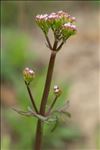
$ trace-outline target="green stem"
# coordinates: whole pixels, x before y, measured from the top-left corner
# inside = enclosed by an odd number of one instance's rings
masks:
[[[48,111],[49,114],[50,112],[54,106],[57,100],[58,96],[55,96],[55,97]]]
[[[27,88],[27,90],[29,94],[33,107],[35,110],[37,114],[38,112],[38,110],[36,106],[35,101],[32,95],[29,85],[25,82],[25,84]]]

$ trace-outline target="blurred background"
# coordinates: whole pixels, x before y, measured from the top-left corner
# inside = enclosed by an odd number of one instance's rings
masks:
[[[27,111],[27,107],[31,105],[27,91],[23,81],[22,70],[26,67],[31,67],[36,73],[36,77],[31,85],[32,90],[37,104],[40,104],[40,100],[42,95],[45,78],[45,74],[47,70],[47,66],[50,54],[50,52],[44,43],[46,42],[42,32],[37,26],[35,22],[35,15],[45,13],[55,12],[61,10],[67,11],[71,15],[76,17],[77,21],[77,34],[69,39],[58,54],[55,65],[53,80],[50,93],[49,99],[49,103],[51,102],[53,93],[52,89],[54,84],[58,84],[62,88],[62,93],[61,97],[57,103],[55,107],[59,106],[65,102],[63,101],[70,100],[70,104],[68,110],[71,114],[71,118],[67,118],[64,116],[60,116],[59,124],[53,133],[51,130],[54,125],[46,125],[45,129],[43,150],[100,150],[100,131],[99,108],[100,110],[99,101],[99,59],[100,41],[99,37],[100,27],[100,15],[99,2],[95,1],[2,1],[1,4],[1,78],[1,104],[2,108],[1,115],[1,134],[2,138],[1,147],[2,150],[30,150],[34,142],[35,131],[36,127],[36,119],[21,116],[12,110],[12,107],[19,108]],[[50,34],[50,35],[52,39],[52,35]]]

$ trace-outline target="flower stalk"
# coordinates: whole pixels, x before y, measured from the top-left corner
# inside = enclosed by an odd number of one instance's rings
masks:
[[[32,103],[34,109],[37,114],[38,112],[38,110],[36,106],[35,101],[32,95],[31,90],[29,86],[26,82],[25,80],[25,84],[27,88],[28,94],[29,92],[30,99]]]
[[[58,98],[58,96],[55,96],[55,97],[49,109],[48,110],[47,114],[49,114],[51,111],[56,102]]]

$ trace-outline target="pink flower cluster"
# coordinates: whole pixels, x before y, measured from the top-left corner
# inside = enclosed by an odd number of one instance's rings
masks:
[[[71,16],[66,12],[62,11],[58,11],[57,13],[53,12],[53,13],[41,15],[43,14],[40,15],[37,15],[36,17],[36,21],[40,21],[39,22],[44,20],[45,21],[49,22],[48,21],[58,20],[65,19],[65,21],[73,22],[76,21],[76,18]]]
[[[50,28],[51,28],[54,33],[54,34],[58,40],[62,38],[63,39],[65,40],[66,39],[70,36],[75,34],[77,29],[76,30],[76,25],[75,27],[74,22],[77,20],[75,19],[77,18],[73,17],[66,12],[62,11],[58,11],[58,12],[55,13],[55,12],[49,14],[37,15],[36,17],[36,21],[39,26],[43,31],[46,35],[47,34]]]

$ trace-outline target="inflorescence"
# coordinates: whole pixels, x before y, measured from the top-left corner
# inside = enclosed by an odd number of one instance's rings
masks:
[[[58,42],[62,40],[63,42],[64,43],[70,36],[75,34],[77,30],[75,25],[76,19],[77,18],[70,16],[67,12],[61,11],[59,11],[55,13],[54,12],[49,14],[37,15],[36,18],[36,22],[40,28],[41,28],[45,35],[47,35],[49,31],[50,28],[53,31],[54,35],[55,38]]]

